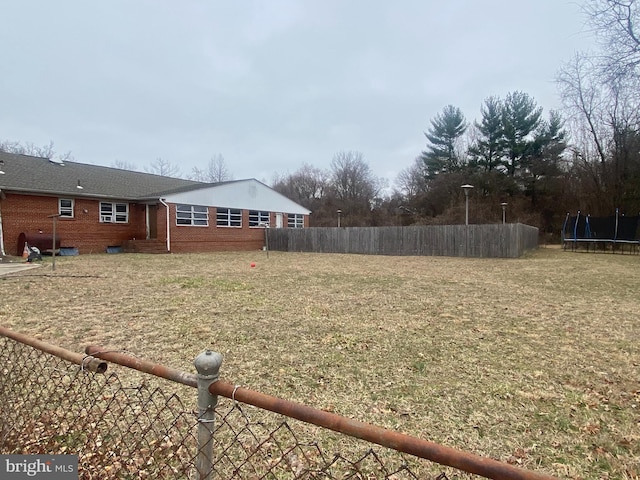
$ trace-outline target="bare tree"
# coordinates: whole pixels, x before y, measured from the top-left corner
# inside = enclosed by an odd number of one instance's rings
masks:
[[[207,167],[207,173],[209,182],[222,182],[232,180],[233,176],[230,171],[229,171],[224,158],[221,154],[216,154],[210,160]]]
[[[275,175],[271,182],[272,188],[297,203],[304,206],[314,213],[310,218],[311,226],[335,226],[335,218],[337,207],[334,202],[329,183],[330,173],[324,170],[305,163],[301,168],[293,173],[284,175]]]
[[[201,182],[206,182],[205,177],[205,172],[201,169],[197,167],[193,166],[191,173],[188,175],[188,179],[191,180]]]
[[[618,207],[637,211],[640,205],[637,193],[640,183],[640,155],[637,147],[640,128],[640,41],[637,30],[640,20],[640,9],[636,0],[592,0],[585,10],[600,42],[601,50],[597,52],[577,54],[571,62],[564,66],[559,75],[558,80],[564,104],[568,111],[574,145],[574,170],[578,175],[580,204],[591,206],[593,210],[606,212]]]
[[[137,167],[134,163],[122,160],[115,160],[112,164],[113,167],[119,169],[133,171],[137,171]]]
[[[420,156],[414,160],[414,163],[400,172],[397,177],[395,183],[396,187],[404,198],[411,198],[427,190],[428,186],[425,169],[424,162]]]
[[[292,174],[284,176],[276,176],[272,182],[273,188],[289,198],[311,209],[317,208],[317,201],[324,199],[327,191],[329,174],[325,171],[305,163],[301,168]]]
[[[561,69],[557,78],[563,103],[569,114],[568,118],[574,130],[580,130],[587,133],[593,143],[599,162],[604,163],[606,159],[605,147],[606,141],[605,135],[603,113],[606,100],[603,96],[602,87],[596,74],[596,67],[590,57],[583,53],[577,53],[572,60]]]
[[[209,183],[217,183],[232,180],[233,176],[229,171],[224,158],[221,154],[216,154],[208,162],[206,169],[201,169],[197,167],[193,167],[192,172],[188,178],[192,180]]]
[[[180,177],[180,168],[168,160],[163,159],[158,157],[155,161],[151,162],[148,167],[144,167],[146,172],[158,175],[169,177]]]
[[[626,76],[631,73],[635,75],[640,62],[640,34],[638,30],[640,22],[640,6],[636,0],[593,0],[584,7],[590,24],[595,32],[601,48],[600,56],[602,73],[609,78]]]
[[[343,201],[363,201],[368,204],[379,193],[382,181],[374,176],[369,166],[364,160],[363,153],[355,151],[343,151],[335,154],[331,163],[331,186],[337,198]]]
[[[369,165],[364,160],[363,153],[355,151],[345,151],[335,154],[331,163],[330,182],[330,189],[336,203],[345,215],[345,224],[351,226],[371,224],[371,212],[380,202],[380,193],[385,184],[384,180],[373,175]]]
[[[38,157],[56,160],[62,162],[66,161],[70,162],[75,161],[70,151],[60,154],[55,151],[54,142],[52,141],[42,146],[38,146],[30,142],[23,143],[15,141],[0,141],[0,151],[10,153],[33,156]]]

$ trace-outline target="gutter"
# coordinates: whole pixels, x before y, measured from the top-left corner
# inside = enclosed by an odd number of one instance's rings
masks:
[[[3,227],[2,222],[1,205],[0,208],[0,256],[6,256],[4,246]],[[4,195],[1,189],[0,192],[0,205]]]
[[[170,213],[168,204],[166,203],[165,202],[163,198],[159,198],[160,203],[165,206],[166,210],[166,244],[167,252],[170,252]]]

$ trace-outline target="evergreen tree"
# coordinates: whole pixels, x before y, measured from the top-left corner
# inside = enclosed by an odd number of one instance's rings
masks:
[[[480,135],[479,137],[469,149],[469,154],[476,165],[480,167],[483,172],[490,172],[500,165],[502,160],[503,148],[502,135],[503,137],[502,118],[502,103],[500,99],[492,96],[486,99],[481,109],[482,119],[480,123],[474,122],[476,128]]]
[[[533,145],[533,136],[540,125],[542,108],[537,106],[536,102],[527,93],[516,91],[508,94],[503,104],[502,113],[502,124],[503,132],[502,147],[505,153],[505,165],[509,176],[514,177],[521,168],[521,164],[531,152]]]
[[[549,121],[542,121],[530,145],[529,154],[522,162],[522,175],[525,186],[525,193],[530,196],[532,205],[536,206],[540,195],[551,193],[553,182],[561,173],[560,162],[563,154],[567,147],[567,134],[564,128],[564,121],[559,113],[552,110],[549,115]]]
[[[448,172],[453,172],[459,169],[462,163],[456,151],[457,142],[467,129],[467,124],[464,116],[460,109],[451,105],[444,107],[443,111],[431,120],[431,126],[425,135],[430,143],[427,150],[422,153],[421,157],[425,165],[427,178],[432,179],[438,174]]]

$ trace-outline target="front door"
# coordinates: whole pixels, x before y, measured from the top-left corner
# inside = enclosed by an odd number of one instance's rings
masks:
[[[276,228],[282,228],[283,226],[283,214],[281,213],[276,213]]]
[[[147,239],[157,239],[157,205],[146,205],[147,227]]]

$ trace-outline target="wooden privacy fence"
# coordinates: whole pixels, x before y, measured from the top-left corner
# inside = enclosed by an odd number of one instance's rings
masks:
[[[488,225],[448,225],[426,226],[384,227],[349,227],[290,229],[271,229],[267,231],[269,249],[278,251],[388,255],[407,255],[506,258],[519,258],[526,250],[535,249],[538,245],[538,228],[522,224],[490,224]]]

